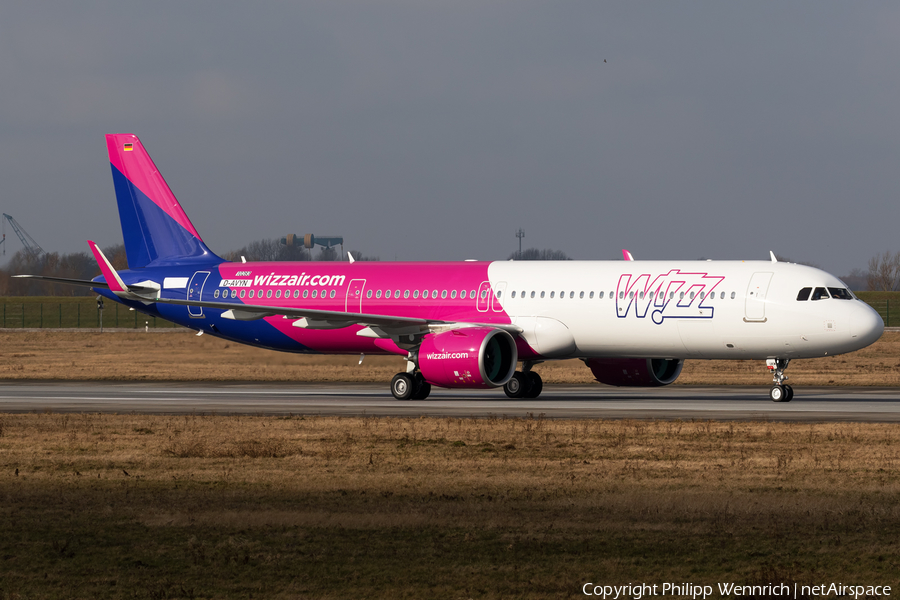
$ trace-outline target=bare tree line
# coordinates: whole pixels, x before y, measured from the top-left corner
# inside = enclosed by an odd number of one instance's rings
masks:
[[[347,256],[341,256],[337,248],[326,248],[322,247],[314,253],[301,246],[287,245],[283,244],[276,238],[255,241],[239,249],[223,254],[222,258],[234,262],[241,262],[242,257],[248,261],[336,261],[347,260]],[[358,251],[350,250],[354,260],[365,261],[379,261],[378,257],[368,256]]]
[[[521,260],[525,261],[542,260],[573,260],[561,251],[549,249],[528,248],[519,253],[518,251],[513,253],[506,258],[509,260]]]
[[[17,274],[29,274],[64,278],[89,280],[101,273],[93,256],[85,252],[61,254],[55,252],[42,254],[37,260],[24,250],[18,250],[0,272],[0,296],[26,296],[41,295],[64,296],[83,296],[92,294],[89,288],[43,282],[35,280],[12,278]],[[124,245],[118,244],[101,249],[116,269],[127,269],[127,260]]]
[[[0,271],[0,296],[84,296],[93,294],[90,288],[50,283],[34,280],[13,278],[15,274],[26,274],[75,279],[90,280],[101,273],[91,253],[83,252],[63,254],[46,252],[37,260],[24,250],[18,250]],[[322,248],[312,255],[304,248],[284,245],[276,239],[265,239],[255,241],[240,249],[226,253],[222,256],[226,261],[241,262],[242,257],[249,261],[338,261],[344,259],[335,248]],[[128,269],[125,247],[122,243],[101,249],[117,270]],[[357,251],[351,251],[355,260],[366,261],[377,261],[379,257],[367,256]]]
[[[868,262],[867,284],[869,291],[896,291],[900,290],[900,251],[893,253],[887,250],[882,253],[872,257]]]

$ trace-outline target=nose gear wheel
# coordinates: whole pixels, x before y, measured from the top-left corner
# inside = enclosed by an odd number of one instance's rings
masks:
[[[783,373],[790,363],[790,359],[767,359],[767,367],[773,374],[773,386],[770,390],[769,395],[771,400],[775,402],[790,402],[794,396],[793,388],[789,385],[783,383],[789,378]]]

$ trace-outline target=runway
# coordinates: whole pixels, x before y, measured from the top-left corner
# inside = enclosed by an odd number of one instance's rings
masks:
[[[210,413],[221,414],[383,416],[404,417],[435,416],[470,417],[521,417],[542,415],[548,418],[769,420],[776,421],[847,421],[900,422],[900,388],[795,387],[795,399],[789,403],[773,403],[767,398],[768,387],[699,387],[677,386],[650,389],[616,388],[594,385],[574,385],[546,386],[540,398],[532,400],[511,400],[499,390],[479,391],[437,390],[425,401],[397,401],[389,393],[386,385],[339,383],[168,383],[50,382],[28,383],[0,382],[0,412],[86,412],[168,414]]]

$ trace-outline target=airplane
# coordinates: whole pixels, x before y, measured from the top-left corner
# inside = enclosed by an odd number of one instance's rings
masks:
[[[103,274],[89,281],[27,275],[23,276],[91,287],[102,297],[194,330],[244,344],[297,353],[398,355],[406,360],[406,370],[395,374],[389,388],[397,400],[426,399],[432,387],[474,389],[501,388],[511,398],[537,398],[544,385],[535,367],[545,361],[579,358],[599,382],[615,386],[665,386],[676,381],[686,359],[764,360],[774,379],[768,396],[775,402],[791,401],[794,392],[784,373],[791,360],[829,356],[859,350],[877,341],[885,326],[877,312],[854,296],[841,280],[817,268],[778,261],[770,252],[770,261],[636,261],[624,250],[625,261],[545,261],[377,262],[273,262],[227,262],[208,248],[135,134],[108,134],[106,140],[129,268],[117,272],[95,242],[87,242]]]

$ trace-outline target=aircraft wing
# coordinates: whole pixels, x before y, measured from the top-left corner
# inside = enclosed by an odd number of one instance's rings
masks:
[[[102,289],[111,289],[108,283],[95,281],[55,277],[34,275],[14,275],[11,277],[20,278],[27,278],[62,284],[72,285]],[[144,294],[156,292],[156,288],[152,287],[146,287],[139,285],[131,285],[127,287],[129,291],[138,294]]]

